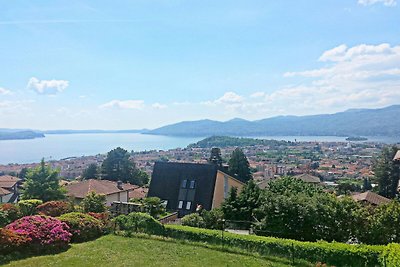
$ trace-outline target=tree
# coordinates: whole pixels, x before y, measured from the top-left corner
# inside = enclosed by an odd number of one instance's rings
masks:
[[[223,161],[221,156],[221,152],[220,148],[214,147],[211,150],[211,154],[209,160],[208,159],[209,163],[210,163],[214,164],[220,167],[222,167],[222,163]]]
[[[48,166],[45,165],[44,159],[42,159],[40,166],[29,170],[26,176],[26,181],[24,184],[24,189],[22,193],[22,199],[39,199],[45,202],[53,200],[58,200],[65,199],[65,189],[60,186],[58,176],[60,171],[56,170],[53,170]]]
[[[19,173],[18,172],[18,177],[21,179],[25,179],[28,172],[28,168],[24,167],[24,169],[23,167]]]
[[[237,177],[242,181],[245,182],[253,178],[252,177],[250,170],[249,163],[245,155],[241,149],[240,148],[236,148],[232,153],[229,161],[229,165],[228,172]]]
[[[82,202],[82,206],[84,210],[84,212],[91,212],[100,213],[105,211],[106,209],[105,205],[106,201],[106,196],[101,194],[96,194],[96,193],[92,191],[84,198]]]
[[[96,179],[98,176],[98,168],[96,164],[95,163],[91,163],[83,172],[82,174],[82,178],[86,180],[87,179]]]
[[[382,151],[381,155],[376,159],[373,166],[373,170],[375,174],[375,178],[376,178],[378,182],[378,186],[379,194],[385,197],[390,198],[395,198],[397,192],[397,188],[400,176],[400,171],[399,167],[394,164],[393,159],[398,149],[395,145],[391,147],[385,147]]]
[[[118,181],[127,182],[138,185],[145,185],[148,181],[148,175],[142,171],[136,168],[136,166],[134,162],[130,160],[130,155],[127,150],[126,150],[119,147],[108,152],[106,159],[103,162],[101,167],[104,180]]]

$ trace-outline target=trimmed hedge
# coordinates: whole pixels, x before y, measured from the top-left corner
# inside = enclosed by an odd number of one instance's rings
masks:
[[[19,208],[22,215],[23,216],[29,216],[37,214],[37,206],[43,204],[43,201],[38,199],[30,199],[26,200],[20,200],[18,203]]]
[[[392,267],[396,267],[400,266],[400,244],[394,243],[390,243],[392,244],[387,245],[382,254],[381,259],[382,266]]]
[[[103,231],[103,225],[101,221],[87,214],[76,212],[72,212],[61,215],[58,219],[65,223],[69,226],[72,235],[71,242],[82,242],[94,239],[102,235]]]
[[[211,244],[224,245],[238,248],[253,252],[256,252],[262,255],[273,255],[286,257],[291,256],[298,259],[302,259],[313,262],[323,262],[331,265],[342,266],[375,266],[380,264],[379,258],[385,246],[357,245],[353,245],[341,243],[315,242],[304,242],[293,240],[268,237],[264,237],[252,235],[241,235],[215,230],[202,229],[185,226],[171,225],[165,225],[164,236],[177,239],[181,239],[199,242],[206,242]]]

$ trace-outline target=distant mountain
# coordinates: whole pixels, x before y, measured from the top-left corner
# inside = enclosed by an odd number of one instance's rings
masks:
[[[146,132],[147,134],[181,136],[210,136],[219,135],[242,136],[282,136],[286,135],[295,136],[326,136],[330,135],[335,136],[400,136],[400,105],[394,105],[385,108],[375,109],[351,109],[346,111],[333,114],[327,114],[304,116],[280,116],[254,121],[249,121],[241,119],[235,119],[224,122],[210,120],[190,121],[186,121],[166,126]]]

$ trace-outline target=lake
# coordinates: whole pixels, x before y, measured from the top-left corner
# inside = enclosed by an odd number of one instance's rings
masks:
[[[56,134],[52,135],[48,134],[45,138],[41,138],[25,140],[0,140],[0,164],[17,163],[26,163],[39,162],[43,157],[46,160],[56,160],[68,157],[95,155],[101,153],[105,153],[119,146],[129,151],[160,150],[164,150],[181,147],[183,148],[204,138],[200,137],[175,137],[134,133],[109,133],[105,134]],[[327,136],[263,136],[257,138],[281,140],[294,141],[343,142],[345,142],[345,137]],[[370,137],[368,141],[372,141],[388,143],[395,143],[400,142],[400,138],[382,137]]]

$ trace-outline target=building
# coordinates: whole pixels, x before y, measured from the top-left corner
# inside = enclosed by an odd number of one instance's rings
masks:
[[[18,178],[13,176],[7,175],[2,175],[4,176],[0,176],[0,203],[15,203],[18,201],[19,197],[19,192],[18,187],[21,183],[21,179]]]
[[[368,191],[366,192],[350,196],[355,200],[355,201],[371,205],[376,206],[390,202],[390,199],[386,198],[375,193],[370,191]]]
[[[117,182],[106,180],[89,179],[82,181],[68,184],[65,187],[67,191],[67,195],[74,198],[77,203],[78,203],[87,196],[90,192],[94,192],[98,194],[102,194],[106,196],[106,205],[110,207],[113,201],[129,202],[129,193],[139,186],[137,186],[127,183]]]
[[[149,197],[158,197],[167,203],[166,208],[169,210],[178,211],[179,216],[181,217],[187,214],[195,212],[198,205],[201,205],[204,209],[209,210],[220,207],[232,187],[236,187],[240,191],[244,185],[242,182],[218,169],[217,165],[207,164],[188,163],[166,162],[156,162],[154,168],[148,194]]]
[[[307,183],[317,184],[321,183],[321,181],[319,177],[315,176],[305,173],[306,174],[302,174],[294,176],[294,178],[299,179]]]

